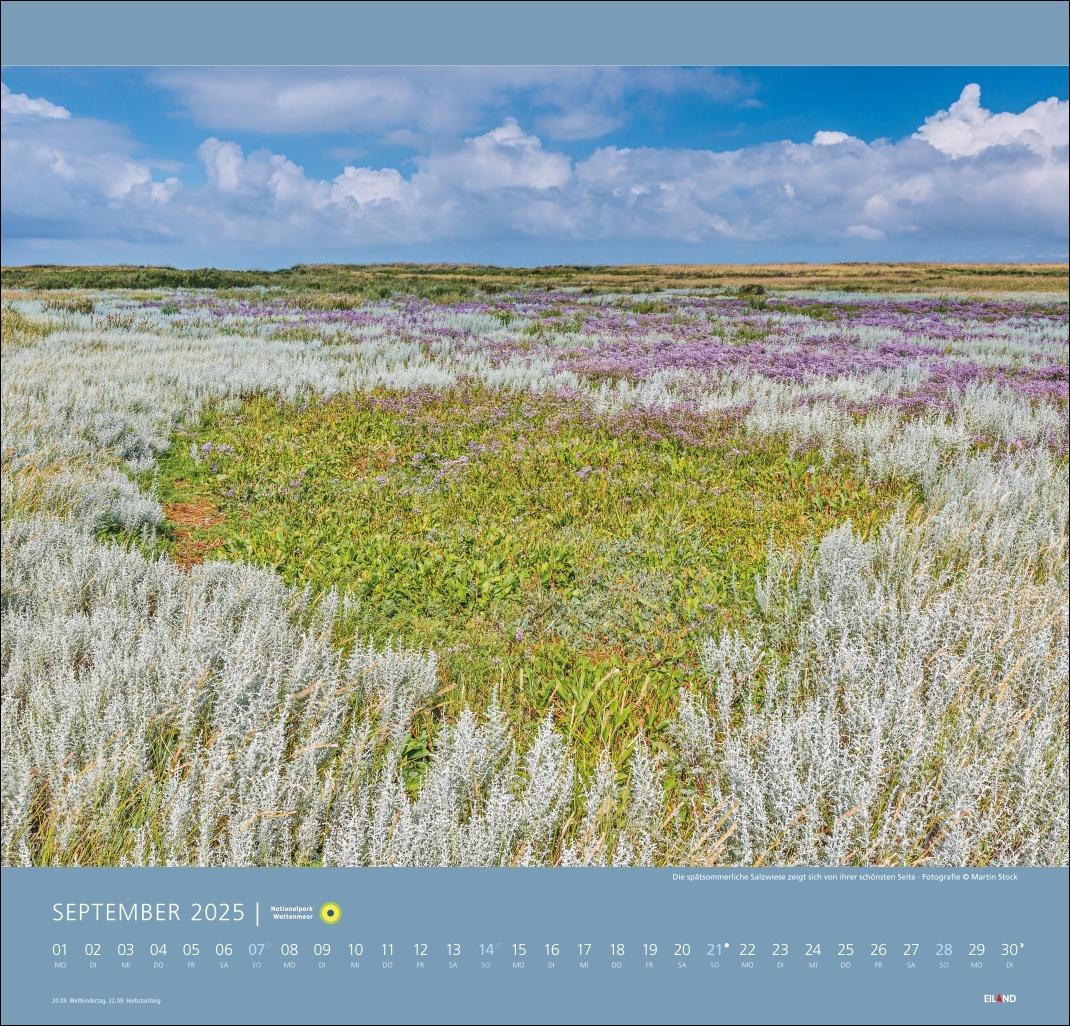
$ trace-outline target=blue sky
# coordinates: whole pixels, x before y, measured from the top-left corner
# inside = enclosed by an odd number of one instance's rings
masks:
[[[185,266],[282,266],[302,261],[457,260],[505,263],[908,259],[915,260],[1066,260],[1067,251],[1067,73],[1065,68],[260,68],[9,68],[3,70],[3,262],[159,262]]]

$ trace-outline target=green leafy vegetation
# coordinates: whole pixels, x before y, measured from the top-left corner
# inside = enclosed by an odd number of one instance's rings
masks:
[[[907,494],[903,485],[868,485],[847,470],[779,444],[746,442],[728,429],[708,425],[684,439],[650,417],[597,423],[568,400],[505,395],[470,387],[417,394],[382,391],[296,405],[255,396],[234,412],[218,407],[163,460],[161,496],[172,523],[171,552],[182,563],[222,557],[272,567],[290,584],[343,590],[360,600],[351,635],[437,651],[441,660],[441,702],[453,713],[468,704],[486,705],[496,687],[508,712],[533,727],[549,710],[592,760],[605,747],[625,752],[639,730],[656,737],[675,712],[679,685],[699,678],[699,644],[712,633],[749,616],[755,580],[770,545],[802,544],[848,519],[865,532]]]

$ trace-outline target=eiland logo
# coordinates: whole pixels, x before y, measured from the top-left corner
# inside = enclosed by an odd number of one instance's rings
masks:
[[[994,994],[986,993],[983,998],[985,1004],[1010,1004],[1015,1003],[1017,999],[1015,994],[1008,994],[998,993]]]

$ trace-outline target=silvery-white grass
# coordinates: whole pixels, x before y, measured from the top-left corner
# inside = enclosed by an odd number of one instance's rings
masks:
[[[249,319],[209,323],[193,314],[170,318],[115,294],[103,294],[93,315],[65,314],[62,331],[5,350],[3,382],[3,857],[6,864],[325,865],[936,864],[1065,864],[1067,860],[1067,468],[1045,439],[1065,437],[1065,411],[993,384],[964,388],[950,411],[909,417],[883,407],[859,417],[844,412],[834,399],[897,395],[915,380],[910,366],[857,379],[790,383],[731,373],[695,380],[671,370],[640,383],[594,384],[541,358],[497,361],[443,338],[430,348],[366,325],[346,339],[274,339]],[[203,403],[267,392],[286,398],[325,396],[373,387],[447,387],[465,375],[506,390],[578,392],[604,414],[638,405],[669,408],[684,398],[705,412],[745,407],[744,430],[854,456],[861,473],[914,479],[924,499],[864,541],[846,522],[801,552],[770,552],[752,621],[704,643],[705,684],[683,691],[667,749],[637,738],[626,773],[604,758],[585,780],[549,719],[523,741],[498,704],[465,712],[441,729],[419,784],[404,778],[404,749],[413,718],[437,691],[435,654],[356,647],[339,655],[332,633],[349,600],[288,589],[273,573],[238,563],[212,562],[185,570],[99,536],[103,527],[152,536],[163,519],[158,501],[129,476],[151,470],[175,430],[195,418]],[[1040,365],[1061,340],[1023,323],[953,347],[975,359]],[[502,329],[496,317],[441,311],[442,323],[489,339]],[[56,315],[23,299],[13,305],[32,320]],[[671,808],[664,798],[667,773],[683,785]],[[998,443],[983,452],[970,447],[978,433]]]

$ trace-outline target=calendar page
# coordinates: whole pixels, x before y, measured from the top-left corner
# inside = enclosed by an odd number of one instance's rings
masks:
[[[1068,805],[1068,9],[1065,3],[213,3],[7,2],[2,7],[2,817],[3,1023],[1067,1023]]]

